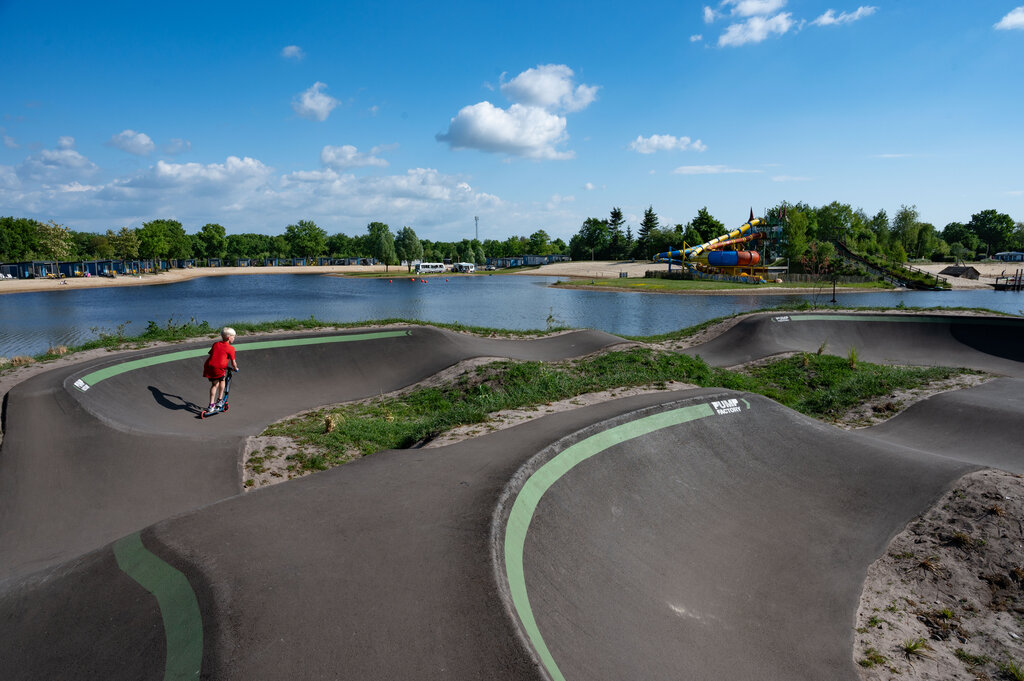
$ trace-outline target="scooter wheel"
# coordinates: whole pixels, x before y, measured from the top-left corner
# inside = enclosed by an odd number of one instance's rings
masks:
[[[205,419],[207,415],[207,414],[206,410],[202,410],[199,415],[199,416],[201,419]]]
[[[226,402],[223,406],[222,411],[225,412],[229,410],[229,406]]]

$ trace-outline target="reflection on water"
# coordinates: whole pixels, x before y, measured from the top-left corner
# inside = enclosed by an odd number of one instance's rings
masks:
[[[54,344],[76,345],[123,326],[127,335],[142,333],[150,319],[162,327],[169,321],[205,320],[215,327],[234,322],[259,322],[291,317],[343,322],[398,318],[512,329],[544,329],[551,317],[557,325],[599,329],[619,335],[649,335],[676,330],[719,316],[806,300],[811,295],[683,295],[564,289],[549,286],[558,278],[523,276],[430,277],[425,284],[397,271],[392,279],[361,279],[316,275],[248,275],[200,278],[172,284],[0,295],[0,356],[41,353]],[[974,291],[838,293],[840,306],[916,306],[981,307],[1017,314],[1024,308],[1024,297],[1019,292]],[[819,305],[831,299],[831,291],[818,296]]]

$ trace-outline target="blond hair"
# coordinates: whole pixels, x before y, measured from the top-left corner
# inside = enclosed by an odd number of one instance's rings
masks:
[[[237,335],[234,329],[230,327],[224,327],[221,332],[222,339],[226,341],[229,336],[235,336]]]

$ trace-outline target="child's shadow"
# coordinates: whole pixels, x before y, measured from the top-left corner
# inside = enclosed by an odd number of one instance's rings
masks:
[[[200,406],[186,400],[180,396],[168,394],[153,386],[147,386],[157,403],[164,408],[174,410],[186,410],[191,413],[199,414],[203,411]],[[176,402],[171,400],[178,400]]]

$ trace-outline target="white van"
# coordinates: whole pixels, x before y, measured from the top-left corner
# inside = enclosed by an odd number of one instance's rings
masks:
[[[462,262],[456,263],[453,267],[453,271],[464,273],[473,273],[476,271],[476,267],[474,263]]]
[[[416,265],[416,274],[441,273],[445,273],[445,267],[443,263],[430,263],[422,262]]]

